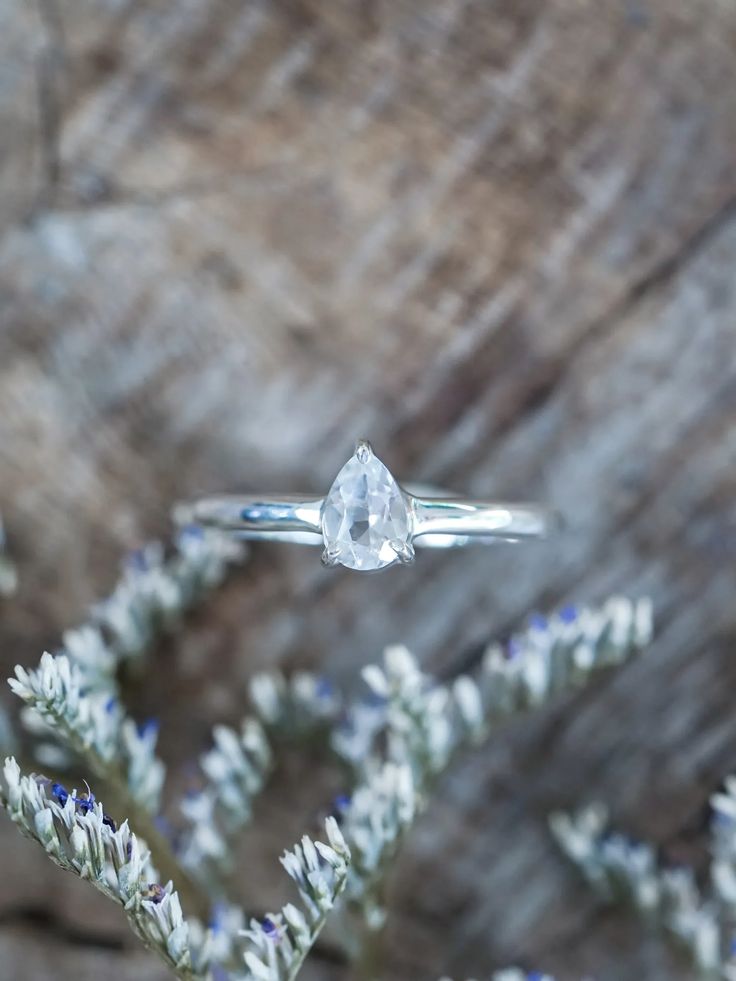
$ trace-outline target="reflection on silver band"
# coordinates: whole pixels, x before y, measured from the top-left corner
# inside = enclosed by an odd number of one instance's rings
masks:
[[[399,485],[375,455],[367,441],[360,441],[351,460],[343,467],[326,497],[317,499],[302,495],[229,495],[213,497],[178,506],[174,512],[177,523],[192,523],[224,530],[243,538],[275,540],[324,546],[323,561],[328,565],[340,564],[363,571],[383,568],[398,561],[409,564],[414,558],[414,546],[439,548],[458,547],[474,542],[515,541],[545,538],[561,527],[560,517],[555,511],[536,505],[469,500],[425,488]]]

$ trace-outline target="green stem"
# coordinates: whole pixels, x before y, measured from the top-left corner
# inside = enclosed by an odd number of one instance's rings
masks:
[[[383,927],[374,930],[364,925],[361,940],[360,953],[355,965],[355,976],[358,981],[378,981],[381,976]]]
[[[323,913],[315,925],[311,933],[309,944],[302,949],[292,963],[286,981],[295,981],[296,978],[308,955],[313,948],[326,922],[328,913]]]

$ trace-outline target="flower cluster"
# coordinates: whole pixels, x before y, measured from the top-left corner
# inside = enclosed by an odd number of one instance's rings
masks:
[[[687,867],[668,867],[661,864],[653,847],[607,830],[607,811],[601,804],[590,805],[573,816],[558,812],[550,817],[551,830],[561,849],[580,871],[592,887],[608,900],[626,902],[648,920],[657,924],[690,954],[695,969],[703,976],[736,981],[736,948],[734,944],[736,887],[736,778],[728,778],[725,791],[712,796],[711,853],[709,888],[705,893],[698,886],[694,871]]]
[[[164,764],[155,756],[156,728],[152,724],[139,728],[124,713],[117,698],[99,690],[88,690],[84,684],[84,677],[78,665],[71,662],[66,654],[53,655],[45,652],[37,669],[30,671],[16,665],[15,678],[9,679],[9,685],[44,726],[50,728],[68,749],[86,760],[95,774],[103,778],[115,769],[121,773],[131,799],[151,813],[157,810],[164,778]]]
[[[2,804],[23,834],[38,842],[57,865],[89,881],[106,896],[122,906],[133,930],[146,946],[157,953],[181,979],[205,979],[208,965],[198,965],[189,941],[189,925],[183,916],[178,896],[171,884],[160,885],[146,845],[132,833],[126,821],[118,828],[89,790],[81,796],[43,778],[22,775],[15,759],[7,758],[4,769],[5,791]]]
[[[243,935],[246,924],[245,914],[240,906],[219,900],[213,907],[206,927],[197,919],[190,920],[190,935],[192,949],[198,952],[200,963],[211,965],[211,981],[231,981],[242,971],[243,957]]]
[[[196,528],[184,528],[178,533],[169,556],[159,542],[151,543],[131,554],[124,563],[123,572],[110,597],[93,607],[91,622],[64,632],[62,649],[55,656],[44,654],[37,669],[29,671],[19,666],[9,685],[28,706],[21,717],[26,727],[38,740],[34,750],[39,761],[61,768],[69,763],[68,752],[82,757],[96,775],[105,776],[116,769],[132,801],[152,814],[158,811],[166,768],[156,755],[157,727],[153,721],[139,727],[125,713],[120,704],[116,673],[122,661],[141,658],[161,632],[172,629],[190,609],[222,581],[229,567],[243,560],[246,554],[242,543]]]
[[[719,904],[728,915],[736,920],[736,776],[728,776],[724,782],[723,791],[713,794],[711,801],[713,816],[711,824],[711,854],[712,858],[710,871],[713,890]]]
[[[457,731],[454,727],[452,693],[449,688],[422,673],[416,660],[406,647],[395,645],[385,649],[383,668],[371,664],[363,670],[363,677],[375,696],[385,702],[385,718],[386,754],[388,759],[410,768],[416,786],[422,788],[429,777],[445,769],[457,739]]]
[[[305,837],[281,858],[283,866],[297,885],[302,908],[289,904],[260,921],[254,920],[243,930],[244,916],[236,906],[218,909],[211,929],[204,930],[198,922],[185,920],[174,884],[161,885],[148,848],[130,829],[127,820],[118,827],[89,789],[81,795],[43,777],[22,775],[14,758],[7,758],[4,769],[5,790],[0,802],[24,835],[38,842],[57,865],[87,881],[123,907],[134,933],[184,981],[206,981],[213,965],[234,961],[236,945],[232,941],[238,932],[243,938],[245,970],[232,968],[231,976],[239,981],[292,981],[317,938],[346,883],[351,853],[333,817],[325,822],[328,844]]]
[[[462,674],[450,685],[441,685],[421,672],[413,656],[403,647],[397,646],[386,649],[383,667],[368,666],[363,674],[374,695],[372,702],[360,704],[349,713],[335,740],[335,748],[353,762],[369,760],[380,733],[388,735],[388,758],[411,766],[420,787],[434,774],[441,773],[458,747],[482,741],[498,722],[528,708],[539,706],[559,693],[584,684],[595,671],[621,663],[645,648],[651,639],[652,618],[650,601],[615,597],[599,608],[566,608],[549,618],[534,616],[525,632],[512,636],[505,646],[493,643],[485,652],[479,672],[474,676]]]
[[[599,609],[565,610],[543,622],[536,617],[525,633],[512,638],[505,649],[493,644],[486,653],[478,676],[462,675],[446,686],[424,674],[407,648],[396,645],[385,650],[383,666],[370,665],[362,673],[374,696],[349,710],[344,724],[335,734],[334,747],[353,765],[358,775],[358,788],[344,807],[343,829],[354,856],[347,896],[361,908],[370,929],[381,928],[385,915],[381,902],[381,883],[406,831],[426,805],[432,786],[461,747],[484,740],[495,723],[581,683],[595,670],[621,662],[643,649],[651,636],[651,612],[648,602],[615,598]]]
[[[332,684],[327,679],[300,670],[287,678],[279,671],[258,673],[250,681],[250,696],[255,710],[264,725],[274,734],[290,738],[299,737],[330,726],[338,719],[342,710],[342,699]]]
[[[179,531],[174,542],[173,554],[168,558],[160,542],[151,543],[131,554],[125,562],[122,576],[109,598],[96,606],[92,613],[93,622],[104,635],[117,660],[138,658],[145,653],[161,632],[172,629],[181,619],[182,615],[222,582],[230,565],[242,562],[247,553],[242,542],[216,532],[209,532],[197,527],[185,527]]]
[[[305,836],[291,851],[286,851],[281,860],[284,867],[297,886],[302,904],[301,909],[292,904],[286,904],[278,914],[269,914],[262,921],[252,920],[245,936],[249,944],[244,956],[247,970],[241,981],[293,981],[323,927],[327,917],[345,887],[351,860],[351,853],[335,819],[330,817],[325,824],[329,845]]]
[[[403,836],[414,820],[418,810],[418,802],[412,772],[409,766],[388,762],[381,766],[360,785],[351,798],[337,801],[337,809],[341,814],[342,828],[354,856],[346,894],[350,902],[359,906],[369,930],[379,930],[385,922],[385,910],[381,900],[380,883]]]
[[[183,611],[219,580],[234,556],[219,540],[194,536],[181,538],[171,559],[153,545],[134,557],[110,599],[96,609],[93,623],[65,634],[63,652],[44,655],[35,671],[18,667],[10,684],[35,722],[77,756],[116,793],[118,803],[152,847],[156,866],[177,883],[183,899],[209,926],[185,920],[173,885],[161,886],[146,849],[124,824],[118,830],[89,791],[83,796],[35,777],[21,777],[14,762],[6,767],[7,797],[3,802],[23,831],[42,843],[55,862],[94,883],[124,905],[135,931],[183,979],[203,978],[224,969],[233,981],[292,981],[342,893],[371,934],[384,923],[383,883],[403,838],[423,809],[435,784],[460,749],[484,740],[495,724],[583,682],[597,669],[622,662],[646,646],[652,626],[649,604],[615,598],[599,609],[564,610],[547,620],[536,616],[523,633],[488,649],[478,670],[443,684],[424,673],[406,647],[387,648],[382,664],[363,671],[371,696],[348,706],[326,681],[302,672],[288,679],[279,673],[257,675],[250,684],[254,712],[237,729],[216,725],[211,749],[201,758],[202,787],[181,802],[187,826],[174,847],[156,824],[165,770],[155,755],[156,725],[136,726],[121,707],[115,679],[120,662],[140,659],[157,634],[177,623]],[[300,890],[301,907],[291,904],[261,920],[250,919],[228,899],[224,875],[232,865],[232,840],[251,818],[253,800],[269,776],[278,742],[290,739],[302,746],[314,734],[326,738],[349,772],[349,793],[335,801],[335,817],[326,822],[328,844],[305,838],[281,859]],[[736,899],[736,876],[728,878],[734,843],[721,843],[719,881]],[[494,981],[552,980],[513,970],[495,975]]]
[[[272,751],[262,725],[256,718],[247,717],[238,732],[221,724],[213,729],[213,747],[201,758],[200,765],[205,781],[201,790],[189,792],[181,802],[181,810],[188,824],[181,855],[183,864],[197,874],[221,874],[231,866],[230,841],[251,819],[253,798],[262,790],[272,766]]]
[[[18,582],[17,571],[7,552],[7,544],[2,519],[0,516],[0,598],[11,596],[16,590]]]
[[[274,745],[280,741],[294,741],[302,745],[306,737],[325,734],[342,711],[342,698],[327,680],[306,672],[297,672],[288,678],[278,671],[258,673],[250,681],[250,696],[254,714],[245,717],[238,731],[221,724],[213,729],[213,747],[199,760],[203,786],[186,794],[180,806],[188,827],[184,837],[182,860],[187,867],[216,878],[231,868],[231,840],[251,821],[253,800],[263,789],[273,766]]]
[[[242,543],[215,532],[206,532],[198,528],[184,528],[177,533],[170,556],[160,542],[152,542],[130,554],[124,562],[122,573],[110,596],[93,607],[90,622],[63,634],[63,651],[80,669],[89,687],[100,685],[106,689],[114,684],[114,675],[121,662],[140,659],[162,632],[170,631],[181,622],[182,616],[221,583],[230,567],[243,561],[247,554]]]
[[[549,618],[535,615],[524,632],[511,638],[505,647],[493,643],[486,651],[479,676],[475,679],[465,677],[455,680],[454,696],[467,733],[474,738],[483,738],[493,724],[507,716],[542,704],[559,693],[585,684],[592,673],[604,668],[621,664],[647,647],[652,637],[652,610],[650,601],[645,599],[633,601],[623,597],[612,597],[600,607],[566,607]]]

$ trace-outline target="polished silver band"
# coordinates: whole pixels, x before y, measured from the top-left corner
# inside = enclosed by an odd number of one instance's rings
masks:
[[[511,504],[449,497],[417,496],[410,486],[403,488],[413,516],[413,538],[417,546],[438,548],[457,547],[476,542],[495,540],[517,541],[524,539],[545,538],[560,528],[560,518],[556,511],[532,504]],[[273,540],[316,545],[323,545],[321,517],[325,499],[310,499],[303,495],[223,495],[204,498],[190,504],[179,504],[174,512],[177,523],[190,523],[232,532],[243,538]]]
[[[382,568],[396,561],[412,562],[415,547],[449,548],[471,544],[546,538],[562,525],[558,513],[535,504],[512,504],[462,498],[434,489],[399,485],[376,457],[367,441],[359,441],[355,455],[341,471],[327,496],[315,499],[305,495],[225,495],[206,498],[175,508],[175,521],[224,530],[242,538],[274,540],[320,545],[324,547],[323,560],[327,565],[341,564],[363,570]]]

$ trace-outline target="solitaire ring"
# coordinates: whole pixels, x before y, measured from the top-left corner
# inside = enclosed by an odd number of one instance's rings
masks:
[[[279,540],[323,546],[322,561],[327,566],[339,565],[359,571],[376,571],[398,563],[409,564],[415,560],[415,547],[447,548],[470,544],[545,538],[562,524],[556,511],[532,504],[511,504],[464,498],[426,488],[401,485],[374,453],[369,441],[360,440],[351,459],[342,467],[325,497],[316,499],[303,495],[234,495],[211,497],[175,507],[174,520],[179,524],[192,524],[224,530],[241,538]]]

